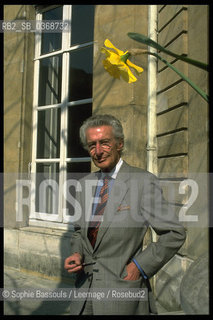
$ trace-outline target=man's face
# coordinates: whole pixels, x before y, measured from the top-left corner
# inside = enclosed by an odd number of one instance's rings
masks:
[[[93,127],[86,129],[86,136],[88,148],[91,157],[95,165],[103,171],[108,172],[112,170],[116,165],[120,158],[120,152],[123,146],[123,141],[116,141],[114,135],[112,126],[103,125],[105,126]]]

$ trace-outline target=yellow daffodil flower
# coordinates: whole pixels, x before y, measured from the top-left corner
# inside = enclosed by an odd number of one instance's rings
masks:
[[[109,74],[115,78],[120,79],[120,75],[126,82],[131,83],[137,81],[137,79],[133,74],[129,68],[133,68],[136,72],[138,76],[139,74],[143,72],[143,68],[140,67],[132,63],[128,58],[131,55],[127,52],[129,51],[123,52],[124,51],[117,49],[107,38],[104,43],[104,44],[107,48],[103,47],[101,48],[101,52],[106,54],[106,59],[103,60],[103,63],[105,70],[109,72]]]

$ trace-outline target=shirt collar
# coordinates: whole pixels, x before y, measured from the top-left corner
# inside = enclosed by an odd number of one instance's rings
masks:
[[[114,168],[113,167],[112,171],[107,174],[109,176],[114,179],[116,179],[118,173],[123,163],[123,161],[121,157],[118,162]],[[106,174],[103,172],[102,171],[101,175],[102,180]]]

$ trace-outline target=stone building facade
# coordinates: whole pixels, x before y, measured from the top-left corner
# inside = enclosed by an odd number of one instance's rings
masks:
[[[187,240],[178,253],[152,280],[152,284],[156,298],[166,311],[177,311],[182,309],[180,287],[181,282],[191,265],[200,257],[208,254],[208,103],[173,71],[160,61],[147,55],[133,57],[134,63],[143,67],[144,71],[137,81],[132,84],[112,78],[104,71],[100,49],[107,37],[116,47],[124,51],[133,48],[147,48],[146,46],[129,38],[126,33],[135,32],[150,36],[161,45],[174,52],[208,63],[208,5],[66,5],[62,6],[28,5],[4,5],[4,21],[34,21],[63,20],[72,24],[68,32],[38,35],[34,32],[4,32],[4,203],[5,265],[29,272],[35,272],[49,277],[66,278],[67,274],[63,271],[63,259],[69,255],[69,240],[72,229],[71,219],[63,212],[61,188],[66,175],[90,170],[90,160],[83,150],[77,148],[78,139],[77,134],[79,126],[86,117],[93,113],[110,113],[116,116],[122,121],[126,138],[123,158],[132,165],[147,169],[159,176],[165,197],[182,220],[187,230]],[[55,179],[59,184],[59,201],[56,212],[51,213],[51,205],[41,212],[37,211],[35,190],[29,189],[26,180],[34,179],[36,171],[43,177]],[[205,71],[176,59],[163,53],[159,53],[200,87],[203,91],[208,92],[208,75]],[[16,181],[20,179],[25,180],[22,194],[17,195]],[[146,241],[155,241],[156,235],[150,229]],[[21,203],[23,215],[17,217],[17,209]],[[51,202],[51,190],[48,200]]]

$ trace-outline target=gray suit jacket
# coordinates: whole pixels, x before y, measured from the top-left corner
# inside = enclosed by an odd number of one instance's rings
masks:
[[[159,271],[163,265],[171,259],[185,241],[185,233],[184,229],[178,220],[174,212],[168,210],[168,206],[162,195],[157,178],[150,173],[144,170],[130,166],[124,162],[117,176],[110,194],[99,231],[94,249],[92,247],[88,239],[87,234],[92,197],[88,196],[91,185],[97,183],[98,178],[97,173],[92,173],[85,178],[81,180],[82,192],[79,192],[78,197],[82,210],[82,215],[75,225],[75,231],[72,236],[71,241],[71,254],[77,252],[82,255],[84,262],[97,262],[93,265],[87,266],[77,275],[76,282],[76,288],[87,291],[90,286],[95,290],[109,288],[109,290],[122,290],[134,288],[146,288],[145,300],[104,299],[102,300],[93,299],[93,309],[95,315],[126,315],[157,313],[149,282],[141,276],[137,281],[128,281],[122,279],[127,275],[126,266],[134,257],[149,278]],[[159,237],[157,242],[152,242],[143,251],[143,240],[147,230],[148,226],[152,227]],[[79,314],[85,301],[76,299],[72,299],[71,304],[71,314]],[[95,190],[91,193],[94,197]]]

